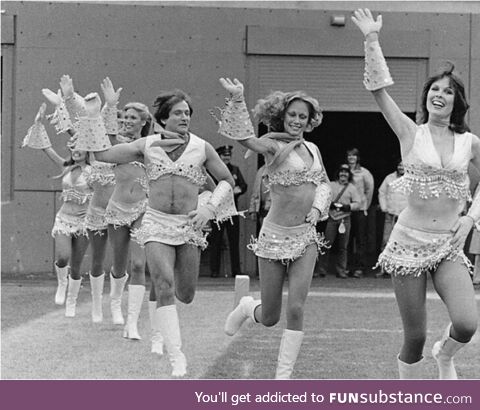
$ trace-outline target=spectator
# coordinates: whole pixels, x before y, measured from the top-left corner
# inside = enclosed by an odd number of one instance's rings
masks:
[[[374,187],[374,180],[372,175],[369,170],[361,166],[360,161],[360,153],[357,148],[353,148],[347,151],[347,161],[353,176],[353,185],[356,187],[361,199],[360,205],[360,209],[352,212],[351,217],[351,227],[352,235],[350,239],[350,244],[353,251],[354,259],[353,264],[354,268],[353,277],[360,278],[363,276],[366,265],[367,223],[368,210],[372,202]]]
[[[392,183],[399,178],[404,175],[404,169],[402,161],[400,160],[397,165],[396,171],[387,175],[380,186],[378,196],[380,208],[385,214],[385,218],[381,250],[383,251],[387,243],[391,233],[400,213],[407,205],[407,198],[403,192],[394,189]],[[376,277],[389,277],[389,275],[380,267],[380,272],[376,274]]]
[[[265,184],[266,172],[266,165],[264,165],[258,169],[255,179],[252,195],[250,199],[249,213],[253,215],[257,222],[257,236],[261,226],[264,218],[268,212],[270,208],[271,199],[269,190]]]
[[[347,248],[349,239],[351,224],[351,212],[359,209],[361,205],[361,201],[359,193],[352,183],[353,175],[348,164],[341,164],[336,173],[335,181],[331,182],[332,196],[334,198],[330,206],[329,217],[326,225],[325,234],[325,238],[328,244],[332,246],[337,238],[338,254],[336,265],[336,276],[345,279],[348,277],[346,273],[347,265]],[[313,275],[322,277],[326,276],[329,264],[329,257],[331,249],[326,248],[324,254],[319,257],[319,270]]]
[[[210,246],[210,257],[211,277],[218,277],[219,273],[221,257],[223,235],[226,229],[228,238],[232,276],[241,275],[239,251],[239,215],[231,216],[231,221],[227,220],[218,224],[213,224],[209,242]],[[233,147],[229,145],[217,147],[216,150],[222,160],[226,165],[233,177],[235,184],[233,191],[236,208],[238,209],[238,197],[247,191],[247,186],[239,168],[231,163],[231,156]]]

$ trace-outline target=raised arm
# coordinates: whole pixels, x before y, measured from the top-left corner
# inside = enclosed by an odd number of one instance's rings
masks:
[[[105,125],[106,131],[109,136],[113,136],[117,135],[119,131],[117,113],[117,108],[120,95],[122,88],[119,88],[115,91],[113,84],[109,77],[106,77],[101,84],[101,88],[104,96],[105,104],[101,111],[102,117]]]
[[[404,114],[388,93],[385,88],[386,87],[393,84],[388,68],[379,43],[379,35],[382,25],[382,17],[380,14],[375,21],[369,9],[357,9],[351,19],[355,23],[365,36],[365,78],[364,83],[367,90],[371,91],[382,113],[399,140],[403,154],[408,152],[412,146],[417,127],[414,121]]]
[[[244,86],[238,79],[220,78],[219,80],[224,89],[229,92],[230,96],[225,108],[222,112],[222,117],[220,123],[219,133],[228,138],[235,140],[245,147],[257,153],[266,155],[269,154],[276,154],[277,146],[273,141],[266,139],[262,139],[256,138],[245,102],[244,97]]]

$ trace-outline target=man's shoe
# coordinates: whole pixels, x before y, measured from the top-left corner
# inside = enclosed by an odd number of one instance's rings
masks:
[[[338,278],[347,279],[348,277],[345,273],[341,272],[342,273],[337,273],[336,276]]]
[[[363,271],[359,269],[358,269],[354,271],[353,276],[355,278],[362,278],[363,276]]]

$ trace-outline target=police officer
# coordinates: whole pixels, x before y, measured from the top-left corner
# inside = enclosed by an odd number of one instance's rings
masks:
[[[219,273],[221,257],[222,240],[224,231],[226,230],[229,244],[231,267],[233,276],[241,274],[240,268],[239,245],[239,216],[233,216],[232,223],[229,221],[222,222],[218,228],[216,224],[212,224],[212,231],[209,238],[210,250],[210,259],[211,277],[218,277]],[[235,182],[235,186],[233,190],[234,194],[235,204],[238,210],[238,197],[247,191],[247,185],[238,167],[232,164],[231,165],[232,145],[225,145],[217,148],[216,150],[220,157],[227,166],[233,177]]]

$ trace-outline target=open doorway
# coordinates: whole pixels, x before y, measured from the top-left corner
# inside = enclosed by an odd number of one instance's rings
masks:
[[[315,143],[319,148],[329,177],[333,178],[335,170],[342,163],[346,163],[346,150],[355,147],[361,152],[361,165],[369,170],[374,178],[374,192],[371,206],[369,210],[367,229],[367,257],[366,266],[373,266],[380,251],[383,233],[384,215],[378,207],[378,189],[384,178],[390,173],[395,171],[397,162],[400,158],[400,148],[398,140],[381,113],[377,112],[325,112],[322,124],[311,133],[306,135],[306,139]],[[410,118],[415,119],[415,113],[406,113]]]

